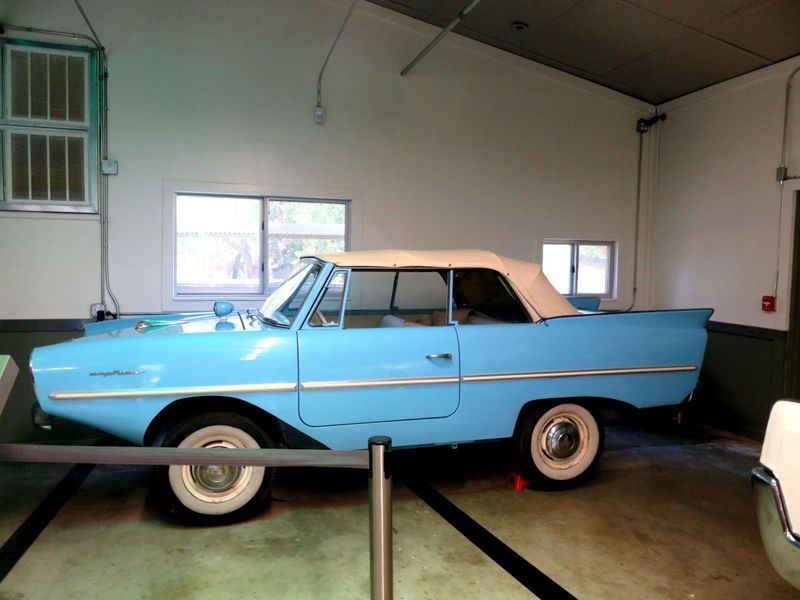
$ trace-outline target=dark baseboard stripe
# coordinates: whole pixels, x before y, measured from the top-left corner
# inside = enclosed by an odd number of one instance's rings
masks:
[[[74,466],[61,481],[45,498],[0,548],[0,583],[4,579],[61,509],[72,496],[95,466],[82,464]]]
[[[787,331],[743,325],[713,321],[709,321],[707,325],[708,332],[719,333],[773,341],[785,341],[787,338]]]
[[[61,332],[82,331],[85,324],[94,321],[90,319],[0,319],[0,333],[27,332]]]
[[[404,478],[403,481],[407,487],[498,565],[539,598],[550,600],[576,600],[575,597],[505,544],[450,501],[424,482]]]

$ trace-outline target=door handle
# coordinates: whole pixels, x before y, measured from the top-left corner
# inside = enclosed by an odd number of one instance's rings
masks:
[[[451,360],[452,358],[452,354],[450,353],[433,353],[435,354],[430,354],[426,355],[426,359],[444,359]]]

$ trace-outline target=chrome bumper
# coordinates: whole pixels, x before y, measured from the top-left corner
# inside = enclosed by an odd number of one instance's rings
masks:
[[[769,470],[762,466],[752,470],[751,480],[755,497],[757,515],[763,543],[770,561],[777,572],[792,585],[800,589],[800,539],[792,532],[781,488],[780,483]]]

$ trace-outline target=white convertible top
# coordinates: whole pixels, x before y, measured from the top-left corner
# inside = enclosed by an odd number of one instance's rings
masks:
[[[344,267],[409,268],[482,268],[495,270],[503,274],[519,296],[528,309],[535,321],[553,317],[579,314],[578,310],[571,305],[552,285],[544,274],[539,264],[504,257],[488,251],[477,250],[412,251],[406,250],[372,250],[317,255],[316,258]]]

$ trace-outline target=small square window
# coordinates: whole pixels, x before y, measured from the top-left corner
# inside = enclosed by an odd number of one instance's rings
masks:
[[[594,296],[602,298],[612,298],[615,278],[615,242],[568,240],[545,240],[542,250],[542,267],[545,275],[561,294],[575,296]]]

